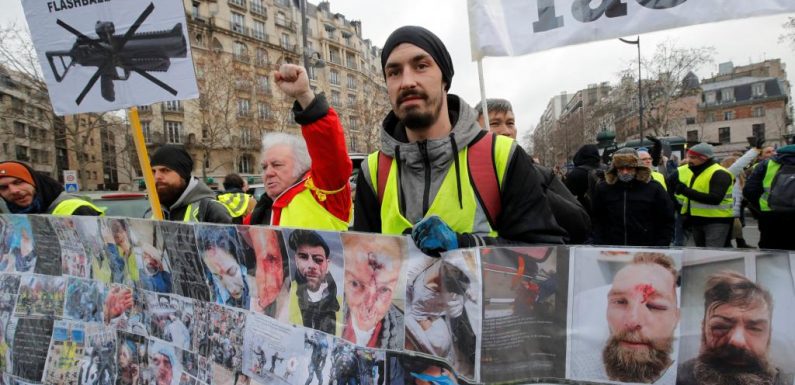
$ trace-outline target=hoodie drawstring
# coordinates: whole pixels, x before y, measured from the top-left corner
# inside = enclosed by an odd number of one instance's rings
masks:
[[[460,209],[463,209],[462,194],[462,190],[460,172],[460,166],[459,161],[458,150],[454,135],[455,134],[451,132],[449,136],[450,138],[452,150],[452,154],[454,161],[455,171],[456,175],[457,191],[457,195]]]
[[[402,178],[402,173],[400,153],[400,147],[396,144],[394,151],[397,170],[397,184],[399,191],[400,198],[399,200],[400,212],[405,215],[405,197],[401,182]]]

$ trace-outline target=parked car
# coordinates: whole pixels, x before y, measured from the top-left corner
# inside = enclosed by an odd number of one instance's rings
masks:
[[[107,216],[137,218],[143,218],[146,210],[150,208],[150,204],[146,194],[137,192],[100,192],[96,193],[90,193],[87,195],[94,204],[106,210],[104,214]]]

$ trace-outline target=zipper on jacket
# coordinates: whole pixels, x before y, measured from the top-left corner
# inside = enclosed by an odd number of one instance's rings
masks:
[[[418,141],[418,147],[423,158],[424,167],[425,171],[425,178],[423,198],[423,205],[422,214],[424,217],[429,208],[429,199],[431,183],[431,168],[430,161],[428,156],[427,147],[427,141]]]
[[[628,245],[627,223],[627,191],[626,187],[623,191],[623,218],[624,224],[623,222],[624,238],[624,245]]]

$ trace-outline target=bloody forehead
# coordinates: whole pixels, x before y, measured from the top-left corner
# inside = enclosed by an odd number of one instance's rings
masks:
[[[648,284],[639,284],[634,287],[634,290],[642,296],[642,303],[646,303],[649,299],[649,298],[657,293],[656,289],[652,285]]]

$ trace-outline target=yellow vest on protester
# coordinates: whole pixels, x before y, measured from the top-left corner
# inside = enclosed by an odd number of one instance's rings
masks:
[[[279,226],[319,230],[344,231],[348,229],[349,223],[338,218],[331,213],[318,203],[312,194],[311,190],[307,188],[295,195],[287,206],[282,209],[279,221]]]
[[[473,233],[496,237],[497,233],[486,220],[475,221],[479,204],[470,177],[467,159],[468,147],[458,152],[461,177],[461,194],[462,203],[460,207],[457,192],[457,179],[455,167],[450,166],[433,201],[426,212],[425,217],[437,215],[456,232],[463,233]],[[382,234],[402,234],[413,227],[412,223],[400,213],[399,188],[397,182],[397,162],[392,162],[387,178],[380,210]],[[494,145],[494,164],[497,169],[498,183],[501,187],[508,163],[513,140],[507,137],[496,135]],[[372,183],[377,184],[379,151],[368,155],[368,166]]]
[[[781,168],[781,164],[772,159],[771,158],[768,162],[765,176],[764,177],[762,185],[763,187],[763,194],[760,196],[759,201],[761,211],[772,211],[769,205],[769,198],[773,182],[777,173],[778,173]]]
[[[652,171],[651,175],[653,179],[662,185],[665,190],[667,190],[667,186],[666,183],[665,178],[661,173],[656,171]]]
[[[100,213],[101,216],[104,216],[104,210],[98,207],[92,203],[82,199],[78,198],[69,198],[71,199],[66,199],[61,202],[52,210],[51,215],[62,216],[67,216],[72,215],[78,208],[87,206]]]
[[[681,183],[689,187],[689,182],[693,175],[693,173],[690,169],[688,165],[684,165],[677,168],[678,172],[678,178]],[[684,212],[684,209],[687,198],[683,195],[679,194],[675,194],[675,198],[682,208],[682,212]]]
[[[226,207],[233,219],[234,218],[238,218],[243,216],[246,214],[250,200],[250,196],[248,194],[242,193],[225,193],[218,196],[217,199],[220,202]]]
[[[696,191],[706,194],[709,193],[710,183],[712,177],[714,173],[721,170],[731,175],[731,181],[723,198],[719,205],[711,205],[698,202],[683,196],[682,214],[688,214],[688,209],[691,216],[713,218],[731,218],[734,216],[733,209],[733,197],[732,193],[734,181],[734,177],[728,170],[716,163],[710,166],[703,171],[693,180],[693,175],[688,166],[681,166],[679,179],[683,183]],[[688,169],[689,174],[684,179],[681,172],[683,167]]]

